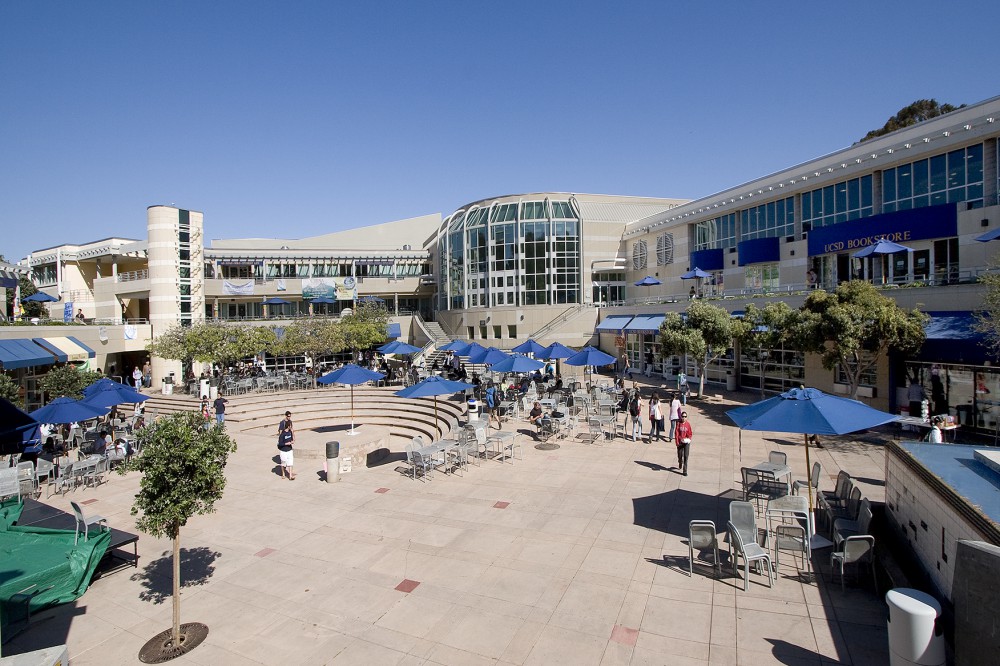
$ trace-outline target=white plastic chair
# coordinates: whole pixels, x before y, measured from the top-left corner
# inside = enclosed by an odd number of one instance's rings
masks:
[[[755,542],[751,543],[746,543],[737,527],[730,521],[728,525],[730,540],[730,544],[736,546],[735,552],[732,558],[734,575],[737,575],[737,561],[739,556],[743,556],[744,564],[744,591],[748,591],[750,566],[754,562],[759,562],[766,566],[769,584],[769,588],[773,586],[772,565],[769,552]]]
[[[721,570],[721,563],[719,555],[718,539],[714,522],[709,520],[692,520],[689,524],[689,572],[692,577],[695,557],[694,550],[704,551],[710,548],[714,551],[713,568]]]
[[[105,529],[109,529],[105,518],[96,514],[86,517],[81,508],[75,501],[70,501],[76,520],[74,544],[77,544],[81,531],[85,541],[89,538],[89,529],[90,525],[97,525],[101,526]]]

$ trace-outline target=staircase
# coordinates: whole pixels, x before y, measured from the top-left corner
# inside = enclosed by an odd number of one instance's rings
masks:
[[[442,368],[444,367],[447,354],[439,349],[442,346],[448,344],[451,340],[438,322],[429,322],[424,320],[419,314],[415,314],[414,318],[417,324],[430,339],[433,348],[422,355],[425,362],[425,367],[431,368],[436,360]]]

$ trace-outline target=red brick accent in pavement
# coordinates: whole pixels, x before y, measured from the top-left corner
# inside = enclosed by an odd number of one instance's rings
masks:
[[[389,490],[391,489],[382,487],[377,489],[373,492],[377,493],[382,494],[389,492]]]
[[[610,640],[626,646],[633,647],[637,644],[638,630],[626,627],[622,625],[615,625],[611,634]]]
[[[82,505],[88,505],[93,503],[98,502],[98,500],[93,498],[91,499],[85,500],[79,503]]]
[[[416,587],[420,585],[420,582],[409,579],[405,579],[395,587],[395,590],[406,593],[412,592]]]
[[[265,548],[255,553],[255,556],[263,558],[277,551],[276,549],[270,548]]]
[[[493,506],[493,508],[503,509],[507,508],[510,504],[510,502],[502,501],[497,501]]]

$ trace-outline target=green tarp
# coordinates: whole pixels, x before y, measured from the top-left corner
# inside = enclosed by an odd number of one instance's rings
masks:
[[[0,622],[5,630],[9,624],[24,620],[25,598],[32,613],[47,607],[76,600],[85,592],[97,566],[107,550],[111,539],[111,531],[93,526],[86,541],[82,536],[74,545],[75,531],[13,525],[21,514],[22,504],[15,499],[0,503]]]

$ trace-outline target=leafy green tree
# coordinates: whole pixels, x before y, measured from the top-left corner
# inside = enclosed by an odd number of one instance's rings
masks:
[[[310,317],[293,321],[290,325],[285,328],[283,336],[277,340],[273,350],[276,355],[293,356],[302,355],[310,359],[314,368],[316,359],[321,356],[337,352],[346,348],[344,334],[340,323],[331,319]],[[315,388],[315,374],[312,381]]]
[[[47,395],[49,400],[63,396],[76,399],[83,398],[83,389],[101,378],[102,374],[92,371],[79,369],[71,363],[51,368],[42,379],[40,386]]]
[[[835,292],[815,291],[807,299],[798,312],[790,331],[790,338],[795,346],[803,351],[820,355],[824,368],[832,370],[840,366],[848,385],[850,397],[855,399],[862,375],[877,366],[878,362],[892,350],[902,354],[908,354],[917,352],[925,340],[923,326],[929,318],[918,310],[906,311],[899,307],[894,300],[883,295],[870,283],[863,281],[852,281],[841,284]]]
[[[19,383],[12,378],[5,374],[0,373],[0,397],[4,398],[16,406],[23,407],[23,398],[21,392],[21,387]]]
[[[978,278],[980,283],[985,285],[986,289],[983,299],[983,303],[980,311],[976,313],[977,321],[975,328],[986,336],[986,341],[994,355],[1000,355],[1000,272],[990,272],[982,275]],[[991,262],[994,268],[1000,268],[1000,259],[996,259]]]
[[[355,351],[363,350],[382,343],[387,339],[386,330],[389,317],[387,309],[383,305],[363,303],[357,306],[351,316],[342,317],[338,324],[343,337],[343,346],[339,351]]]
[[[661,356],[665,358],[672,355],[686,354],[695,360],[699,376],[699,395],[704,395],[705,373],[708,365],[716,360],[732,346],[734,340],[741,337],[746,326],[744,322],[731,316],[726,310],[715,305],[695,300],[688,306],[686,321],[679,313],[667,313],[664,321],[659,330],[661,343]]]
[[[140,486],[131,510],[132,515],[141,515],[135,522],[139,529],[157,538],[170,538],[173,542],[173,611],[172,646],[175,650],[184,645],[180,620],[180,531],[191,517],[214,512],[216,502],[221,498],[226,485],[225,468],[229,455],[236,451],[236,444],[219,424],[210,425],[200,413],[180,412],[167,416],[139,430],[137,436],[142,454],[131,459],[117,471],[121,474],[135,470],[141,473]]]
[[[277,340],[274,330],[267,326],[233,325],[218,322],[206,322],[187,327],[175,326],[162,333],[146,347],[151,353],[162,358],[180,360],[189,363],[193,361],[209,363],[220,363],[224,371],[230,364],[266,351],[272,351],[276,344]]]
[[[24,276],[20,276],[18,282],[20,289],[20,296],[26,317],[40,317],[46,312],[43,304],[35,302],[24,302],[23,299],[37,292],[38,290],[32,281]],[[6,289],[7,311],[12,313],[15,317],[20,314],[13,311],[13,305],[15,289]]]
[[[761,396],[764,396],[764,378],[773,358],[771,351],[782,347],[788,339],[790,329],[794,321],[795,311],[783,301],[768,302],[762,309],[753,304],[747,304],[743,320],[745,325],[740,329],[740,340],[744,353],[756,351],[761,367]]]
[[[888,120],[882,128],[868,132],[859,143],[867,141],[939,116],[956,110],[965,107],[964,103],[958,107],[950,104],[939,104],[935,99],[920,99],[903,108]]]

